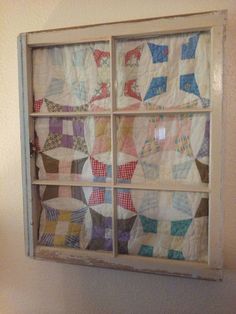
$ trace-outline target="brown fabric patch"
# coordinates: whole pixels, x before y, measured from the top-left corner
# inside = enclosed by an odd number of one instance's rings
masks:
[[[83,188],[78,186],[72,186],[71,188],[71,192],[72,198],[73,198],[77,199],[81,201],[85,204],[87,204],[87,203],[83,190]]]
[[[195,216],[195,218],[204,217],[209,215],[209,205],[208,198],[202,198],[196,213]]]
[[[59,186],[46,186],[46,188],[43,195],[43,201],[51,199],[59,197],[58,196],[58,194]]]
[[[83,167],[87,159],[87,157],[77,160],[73,160],[71,166],[71,173],[74,174],[81,174],[82,172]]]
[[[58,173],[59,171],[59,160],[57,160],[48,156],[47,155],[42,153],[42,156],[44,167],[47,173]]]
[[[199,160],[195,159],[195,162],[199,172],[201,179],[201,181],[205,183],[209,183],[209,166],[200,162]]]

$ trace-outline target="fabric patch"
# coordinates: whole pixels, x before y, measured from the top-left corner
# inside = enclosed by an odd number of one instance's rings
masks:
[[[49,86],[48,87],[47,92],[46,90],[46,95],[44,96],[54,96],[52,95],[62,94],[64,85],[65,83],[65,81],[61,79],[53,78],[52,78]]]
[[[152,80],[144,98],[144,102],[145,101],[156,96],[161,95],[161,94],[166,92],[167,86],[167,77],[161,76],[163,77],[158,77],[152,78]]]
[[[71,163],[71,173],[74,174],[81,174],[85,163],[87,161],[88,157],[83,158],[78,160],[73,160]]]
[[[210,121],[208,120],[206,121],[204,137],[203,142],[202,141],[201,147],[197,155],[197,159],[202,158],[207,156],[208,158],[209,154],[209,145],[210,129]]]
[[[149,48],[151,52],[152,58],[153,63],[158,63],[167,62],[168,60],[168,46],[166,45],[159,45],[152,43],[148,43]]]
[[[71,194],[72,198],[82,201],[84,204],[88,204],[87,203],[84,193],[83,188],[78,186],[72,186],[71,189]]]
[[[99,250],[112,251],[113,244],[112,243],[112,232],[108,232],[108,230],[112,230],[112,217],[106,217],[98,213],[90,208],[90,212],[92,220],[92,233],[90,242],[87,248],[87,249],[92,250]]]
[[[140,249],[138,253],[138,255],[143,256],[152,257],[153,255],[153,246],[147,245],[141,245]]]
[[[178,210],[189,215],[191,215],[191,206],[189,202],[188,196],[186,192],[174,192],[173,195],[173,207]]]
[[[185,236],[191,223],[192,223],[192,219],[186,219],[188,220],[171,221],[171,235],[174,236]]]
[[[125,65],[128,66],[133,67],[137,67],[139,65],[140,57],[141,59],[142,50],[143,46],[141,45],[129,51],[125,54]]]
[[[158,221],[154,219],[153,219],[140,215],[139,217],[142,224],[143,229],[144,233],[157,233],[157,231]]]
[[[175,140],[176,150],[177,152],[186,154],[187,156],[192,157],[193,155],[193,153],[191,145],[189,136],[184,135],[180,135],[182,136],[176,138]]]
[[[76,106],[60,105],[49,100],[45,98],[45,100],[44,98],[47,108],[47,110],[50,112],[73,112],[88,111],[88,104],[80,105],[81,106]]]
[[[128,254],[128,242],[130,239],[130,233],[132,229],[135,222],[137,216],[132,216],[131,218],[125,219],[118,219],[117,222],[117,229],[118,247],[118,253],[123,254]]]
[[[209,200],[206,198],[202,198],[200,202],[199,206],[195,215],[195,218],[205,217],[206,215],[208,218],[209,214]]]
[[[193,162],[192,161],[188,161],[186,162],[177,164],[172,166],[172,173],[173,179],[177,180],[180,179],[186,179],[192,166]]]
[[[72,83],[72,92],[77,98],[83,102],[86,102],[88,97],[88,94],[86,86],[86,82],[84,81],[80,81],[78,82],[77,80]]]
[[[59,161],[46,155],[46,154],[43,153],[41,154],[45,170],[48,173],[58,173],[59,171]]]
[[[88,205],[91,206],[97,205],[105,203],[111,204],[111,191],[105,188],[95,187],[94,187],[92,192],[89,198]]]
[[[34,103],[34,112],[40,112],[41,107],[43,103],[43,99],[37,99],[39,100],[35,100]]]
[[[142,100],[141,96],[137,82],[137,80],[135,79],[131,80],[130,80],[125,83],[124,90],[124,95],[127,96],[134,98],[141,101]]]
[[[146,179],[153,180],[157,179],[159,176],[159,165],[154,164],[146,162],[147,161],[141,161],[142,168],[144,173],[144,176]],[[145,151],[143,151],[141,152],[142,156],[145,155]]]
[[[62,134],[49,134],[43,148],[43,151],[46,151],[54,149],[60,146],[62,142]]]
[[[200,162],[200,161],[196,159],[195,162],[201,178],[201,181],[205,183],[209,183],[209,165],[204,164]]]
[[[135,157],[137,156],[137,153],[133,137],[133,130],[134,118],[132,117],[121,117],[123,118],[119,118],[118,123],[117,137],[117,141],[118,145],[117,146],[118,152],[122,152]]]
[[[188,39],[188,43],[182,45],[181,58],[183,60],[187,59],[191,59],[195,58],[195,55],[198,42],[199,38],[199,34],[193,36]]]
[[[100,100],[110,97],[110,93],[109,86],[107,83],[103,82],[101,82],[101,84],[100,82],[95,90],[94,95],[91,99],[91,102],[98,100]]]
[[[41,229],[42,229],[39,240],[39,244],[47,246],[61,246],[75,248],[80,248],[80,234],[82,226],[84,221],[84,217],[87,211],[87,207],[72,211],[68,210],[61,210],[52,208],[44,205],[43,210],[45,213],[45,221],[43,225],[41,225]]]
[[[188,93],[190,93],[195,94],[195,95],[200,97],[200,95],[197,83],[195,78],[195,74],[193,73],[190,74],[180,75],[180,89]]]
[[[152,154],[154,154],[160,151],[160,147],[159,142],[152,138],[147,138],[149,139],[146,139],[144,144],[140,153],[140,157],[147,157]]]
[[[47,185],[43,194],[43,198],[42,199],[43,201],[51,199],[58,197],[58,191],[59,187],[57,186],[51,186]]]
[[[126,189],[117,189],[117,202],[119,206],[123,207],[123,208],[131,211],[136,212],[136,210],[133,204],[133,203],[131,195],[130,190]]]
[[[168,259],[183,260],[185,259],[182,252],[180,251],[172,250],[168,250]]]
[[[131,179],[133,175],[138,161],[131,161],[126,164],[118,166],[118,170],[117,177],[118,182],[122,181],[123,179],[126,180],[131,180]]]
[[[90,242],[87,248],[90,250],[99,250],[112,251],[112,217],[105,217],[94,210],[90,209],[90,213],[92,218],[92,234]],[[117,219],[117,232],[118,248],[118,252],[122,254],[128,254],[128,242],[130,238],[130,232],[136,219],[136,215],[128,219]]]
[[[108,66],[109,68],[110,64],[110,52],[106,51],[98,50],[100,49],[95,49],[93,53],[95,61],[98,67],[104,66]]]

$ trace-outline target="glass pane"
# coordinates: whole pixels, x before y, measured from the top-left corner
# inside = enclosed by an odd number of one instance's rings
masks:
[[[95,43],[70,45],[41,48],[37,48],[33,50],[33,79],[34,101],[34,112],[66,112],[110,110],[110,55],[108,42],[97,42]]]
[[[208,183],[209,179],[209,124],[210,126],[209,114],[201,113],[194,114],[190,113],[184,114],[152,115],[152,117],[144,116],[122,116],[117,118],[117,181],[120,183],[142,183],[169,182],[173,181],[176,182],[196,184],[201,183]]]
[[[171,259],[199,261],[206,262],[207,258],[208,230],[208,195],[204,193],[176,192],[167,192],[124,189],[117,189],[117,199],[118,217],[117,221],[118,247],[119,253],[124,254],[138,255],[150,257],[161,257]]]
[[[110,118],[104,117],[83,117],[81,118],[37,118],[35,123],[37,150],[38,179],[64,180],[73,180],[96,181],[105,182],[111,180],[111,141]]]
[[[207,32],[198,32],[163,36],[134,40],[117,40],[116,45],[117,50],[116,57],[117,79],[118,84],[117,97],[117,109],[130,110],[181,108],[197,108],[208,107],[210,103],[210,34]]]
[[[80,187],[56,186],[40,186],[40,195],[42,210],[40,222],[39,241],[39,245],[52,246],[58,246],[91,250],[112,251],[112,217],[111,194],[111,190],[107,188]]]

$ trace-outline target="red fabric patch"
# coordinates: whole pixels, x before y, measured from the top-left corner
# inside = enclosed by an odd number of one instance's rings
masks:
[[[142,99],[140,94],[139,91],[137,83],[137,81],[135,78],[134,80],[130,80],[125,83],[124,90],[124,94],[125,96],[129,96],[133,98],[137,99],[141,101]]]
[[[105,189],[103,188],[94,188],[92,194],[90,196],[88,204],[89,205],[91,206],[100,204],[104,203],[105,197]]]
[[[95,51],[94,49],[93,56],[94,54],[95,61],[98,67],[101,66],[102,66],[102,59],[106,59],[110,58],[110,52],[104,51],[103,51],[96,49]]]
[[[135,48],[135,49],[128,51],[125,55],[125,65],[127,65],[131,58],[135,58],[136,60],[140,60],[141,56],[141,49],[138,47]]]
[[[41,107],[43,103],[43,99],[39,99],[39,100],[34,101],[34,112],[40,112]]]
[[[131,194],[130,192],[122,192],[124,191],[120,192],[118,191],[117,195],[118,205],[126,209],[131,211],[136,212],[136,210],[134,206],[132,201]]]
[[[103,83],[105,82],[101,83],[100,88],[99,86],[99,90],[96,91],[96,95],[92,97],[91,101],[100,100],[106,98],[110,96],[110,93],[108,88],[107,83]]]
[[[120,166],[118,166],[118,171],[117,178],[120,179],[124,179],[131,180],[131,179],[133,175],[138,161],[132,161]]]
[[[91,157],[90,158],[92,170],[92,172],[94,176],[99,176],[106,177],[107,173],[106,164],[103,163]]]

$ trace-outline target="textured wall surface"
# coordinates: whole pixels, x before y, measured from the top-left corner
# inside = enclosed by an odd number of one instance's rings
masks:
[[[235,165],[236,155],[236,90],[235,86],[236,78],[235,58],[236,52],[236,0],[181,0],[177,1],[171,0],[118,0],[0,0],[0,153],[0,314],[40,314],[104,313],[141,313],[175,313],[235,313],[236,269],[236,169]],[[125,272],[35,261],[24,256],[24,239],[21,178],[18,94],[17,60],[16,37],[20,32],[104,22],[206,11],[228,9],[228,20],[225,52],[225,90],[223,131],[224,129],[223,204],[225,213],[224,234],[224,252],[226,272],[224,281],[219,283]]]

